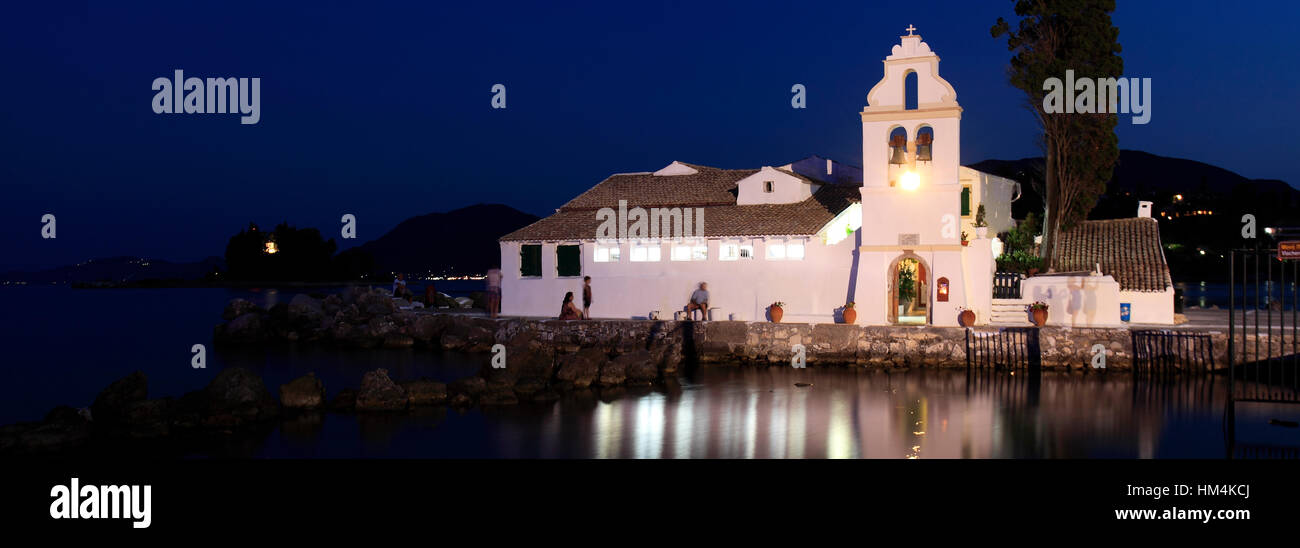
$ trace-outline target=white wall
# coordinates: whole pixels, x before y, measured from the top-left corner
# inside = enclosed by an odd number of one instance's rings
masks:
[[[1022,281],[1022,298],[1030,302],[1041,301],[1049,305],[1048,325],[1078,327],[1113,327],[1122,325],[1120,318],[1120,296],[1119,285],[1110,275],[1100,276],[1083,275],[1079,276],[1033,276]]]
[[[776,239],[744,239],[754,246],[755,258],[732,261],[719,261],[719,246],[723,241],[740,242],[734,239],[708,241],[709,253],[706,261],[671,261],[671,243],[661,243],[661,262],[631,262],[630,243],[620,242],[621,258],[619,262],[595,263],[594,259],[595,241],[582,242],[582,274],[592,276],[593,302],[591,313],[594,318],[644,318],[653,310],[659,310],[663,319],[672,319],[674,311],[682,310],[692,292],[700,281],[709,282],[711,306],[721,307],[722,320],[733,314],[737,320],[763,321],[768,305],[779,300],[785,302],[783,322],[832,322],[836,308],[842,307],[848,298],[855,238],[847,238],[829,247],[815,238],[805,240],[804,260],[767,260],[765,246]],[[564,292],[574,290],[576,303],[580,304],[582,277],[558,278],[555,273],[555,243],[542,244],[543,276],[539,278],[521,278],[519,274],[519,242],[501,242],[501,255],[503,278],[502,313],[507,315],[557,317]]]
[[[1016,197],[1018,184],[1014,181],[962,166],[959,171],[961,184],[972,188],[971,205],[971,214],[962,218],[962,228],[973,239],[976,235],[974,224],[979,205],[984,204],[986,213],[985,219],[988,226],[990,237],[1009,230],[1014,227],[1011,210],[1012,199]]]
[[[1171,287],[1162,292],[1119,291],[1119,299],[1120,303],[1131,303],[1129,324],[1151,324],[1174,325],[1174,289]]]
[[[798,203],[810,198],[821,185],[812,185],[799,178],[782,172],[770,167],[763,167],[760,171],[737,182],[737,205],[776,204]],[[773,184],[773,192],[765,192],[765,184],[770,180]]]

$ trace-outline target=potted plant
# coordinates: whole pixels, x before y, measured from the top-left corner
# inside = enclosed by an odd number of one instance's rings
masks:
[[[854,324],[856,321],[856,316],[855,303],[851,301],[845,304],[842,315],[845,324]]]
[[[973,311],[965,308],[959,307],[959,313],[958,318],[959,324],[963,327],[970,327],[974,325],[976,317]]]
[[[1048,311],[1049,307],[1047,303],[1040,301],[1036,301],[1029,306],[1034,325],[1041,326],[1045,326],[1048,318]]]
[[[969,243],[968,238],[968,233],[962,230],[961,235],[961,245],[964,246],[968,246]]]
[[[783,307],[785,303],[778,301],[772,304],[769,309],[770,316],[773,323],[780,323],[783,316]]]
[[[900,268],[898,279],[898,302],[902,310],[908,310],[908,304],[912,301],[915,294],[916,285],[913,271]]]
[[[976,229],[977,238],[982,239],[987,239],[988,227],[985,216],[986,215],[985,206],[981,203],[977,209],[974,225]]]

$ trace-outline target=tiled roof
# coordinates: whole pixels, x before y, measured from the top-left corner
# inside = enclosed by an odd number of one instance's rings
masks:
[[[662,206],[697,206],[734,204],[736,183],[743,178],[756,173],[757,169],[730,170],[682,163],[697,170],[697,174],[658,176],[649,173],[615,174],[566,203],[560,210],[616,208],[620,199],[627,200],[631,206],[647,207]]]
[[[596,210],[606,207],[617,209],[619,199],[626,199],[631,207],[699,207],[704,209],[703,233],[707,237],[800,235],[813,235],[852,203],[860,201],[858,188],[845,185],[824,185],[811,197],[801,202],[789,204],[736,205],[735,183],[759,170],[725,170],[703,166],[689,165],[700,172],[694,175],[660,176],[641,174],[614,175],[570,201],[556,213],[502,237],[501,241],[594,240],[601,222],[596,216]]]
[[[1056,272],[1093,271],[1099,263],[1102,272],[1115,278],[1122,290],[1159,292],[1172,286],[1169,269],[1163,253],[1158,223],[1154,218],[1136,218],[1083,221],[1070,230],[1059,234],[1056,252],[1051,266]]]

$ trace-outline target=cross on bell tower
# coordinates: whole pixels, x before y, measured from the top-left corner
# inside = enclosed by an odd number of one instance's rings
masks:
[[[908,33],[908,36],[913,36],[913,31],[915,31],[916,30],[914,26],[910,24],[908,25],[910,26],[905,29]]]

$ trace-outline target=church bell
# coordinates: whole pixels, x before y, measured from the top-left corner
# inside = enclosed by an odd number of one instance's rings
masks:
[[[928,162],[932,161],[932,135],[925,133],[917,135],[916,144],[916,160]]]
[[[902,165],[907,163],[905,152],[906,139],[901,135],[897,135],[892,137],[890,141],[891,155],[889,162],[891,164],[898,165]]]

